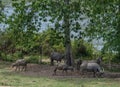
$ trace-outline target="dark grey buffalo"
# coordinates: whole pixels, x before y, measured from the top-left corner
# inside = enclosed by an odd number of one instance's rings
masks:
[[[57,65],[54,70],[54,75],[56,75],[56,71],[58,70],[62,70],[64,72],[65,70],[66,74],[68,70],[73,71],[74,71],[74,67],[73,66],[69,66],[65,64],[61,65]]]
[[[16,67],[15,71],[18,71],[16,70],[20,71],[20,67],[22,72],[24,70],[25,71],[27,67],[27,61],[24,59],[19,59],[17,60],[16,61],[16,62],[12,64],[12,68]]]
[[[80,70],[82,73],[82,75],[85,71],[88,72],[93,72],[93,77],[96,77],[98,72],[100,77],[103,73],[104,72],[101,68],[99,64],[94,62],[89,62],[85,61],[81,63],[83,64],[80,65]]]
[[[96,63],[100,65],[101,65],[102,61],[102,57],[99,57],[95,60],[84,60],[78,59],[76,62],[76,66],[77,70],[80,70],[80,66],[83,62],[86,63]]]
[[[56,52],[52,52],[50,58],[51,61],[51,65],[54,65],[54,60],[58,62],[58,61],[61,62],[61,61],[64,57],[64,54],[63,54]]]

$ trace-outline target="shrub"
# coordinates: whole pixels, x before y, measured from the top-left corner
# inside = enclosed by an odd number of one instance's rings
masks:
[[[9,55],[6,55],[6,61],[14,61],[15,60],[11,54],[7,54]]]
[[[8,61],[14,61],[18,59],[23,58],[23,57],[22,53],[17,51],[18,52],[13,53],[15,54],[1,52],[0,54],[1,60]]]
[[[33,56],[30,56],[26,58],[28,62],[33,63],[39,63],[39,56],[31,55]]]
[[[23,58],[23,55],[21,51],[18,51],[13,54],[13,55],[16,59]]]
[[[9,54],[1,53],[1,59],[5,61],[14,61],[15,60],[12,54]]]
[[[113,57],[111,61],[115,63],[120,63],[120,56],[116,55],[118,56],[115,56],[114,59]]]
[[[85,57],[90,57],[90,59],[93,55],[94,49],[93,50],[93,45],[83,40],[74,40],[72,43],[73,54],[75,55],[72,55],[76,58]]]
[[[6,54],[2,52],[1,53],[1,58],[2,60],[6,60]]]

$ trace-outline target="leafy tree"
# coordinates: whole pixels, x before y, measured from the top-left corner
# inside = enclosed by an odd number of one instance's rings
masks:
[[[120,1],[118,0],[96,0],[95,4],[92,4],[94,5],[90,7],[92,8],[91,13],[89,13],[89,19],[91,15],[90,23],[90,27],[89,25],[87,29],[86,29],[88,37],[92,37],[92,39],[95,38],[99,39],[102,38],[102,40],[103,40],[105,44],[104,45],[104,49],[103,47],[104,52],[107,51],[117,52],[120,53],[120,44],[119,46],[120,38],[120,33],[119,35],[120,31],[119,27],[120,25]],[[95,13],[94,14],[94,15],[91,14]]]
[[[73,66],[73,60],[71,46],[71,39],[70,41],[72,34],[71,36],[71,31],[79,32],[80,28],[79,19],[81,18],[82,20],[82,17],[79,16],[85,14],[81,12],[80,1],[76,2],[78,1],[61,0],[62,1],[57,0],[59,1],[49,0],[39,0],[41,1],[37,1],[35,5],[36,8],[37,6],[40,11],[39,15],[44,19],[42,19],[43,21],[48,20],[45,18],[49,16],[52,18],[48,21],[52,21],[50,22],[55,23],[55,29],[56,29],[62,33],[64,34],[65,49],[66,61],[67,59],[66,63],[71,66],[72,64]]]
[[[36,27],[35,29],[35,24],[33,23],[35,23],[33,18],[36,16],[34,16],[35,14],[34,9],[32,9],[30,4],[26,4],[26,1],[24,0],[19,1],[21,2],[17,2],[13,1],[12,5],[15,9],[14,8],[14,13],[5,21],[9,24],[9,28],[6,30],[10,33],[11,33],[9,37],[11,38],[16,49],[18,49],[22,51],[26,52],[26,51],[31,49],[33,44],[34,38],[36,34],[37,31],[38,33],[38,29]]]
[[[25,0],[21,0],[18,4],[18,1],[17,0],[13,0],[13,7],[15,7],[15,14],[12,15],[10,20],[7,22],[10,24],[10,28],[9,29],[13,30],[17,34],[14,38],[16,37],[17,38],[21,37],[21,39],[15,39],[18,44],[26,43],[30,43],[28,39],[32,36],[33,31],[39,30],[41,26],[41,22],[44,21],[44,22],[49,21],[55,24],[55,29],[61,33],[65,34],[63,36],[65,45],[66,63],[69,65],[73,65],[73,60],[71,46],[71,36],[72,38],[74,34],[70,33],[72,32],[76,32],[79,36],[80,38],[82,37],[83,39],[85,35],[89,37],[95,38],[103,38],[103,39],[106,43],[110,42],[113,44],[111,45],[107,45],[110,49],[112,45],[112,50],[119,51],[120,46],[118,45],[119,39],[120,38],[113,37],[117,35],[119,37],[119,21],[120,17],[119,10],[119,0],[88,0],[56,0],[36,0],[32,1],[27,4],[26,4]],[[82,26],[80,22],[81,21],[85,21],[83,20],[87,20]],[[36,27],[33,23],[33,19],[35,19],[34,23],[38,25]],[[48,21],[48,17],[50,17],[49,19]],[[23,48],[26,47],[25,45]],[[12,19],[13,17],[14,19],[14,20]],[[84,27],[84,28],[82,27],[83,25]],[[27,45],[29,48],[28,44]]]

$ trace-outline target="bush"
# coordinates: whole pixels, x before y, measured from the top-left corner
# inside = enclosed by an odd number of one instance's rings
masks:
[[[34,56],[36,55],[32,56],[34,55],[30,56],[26,58],[29,63],[39,63],[39,56]]]
[[[93,55],[94,50],[92,44],[89,43],[84,41],[85,40],[74,40],[72,43],[73,54],[75,55],[73,55],[77,60],[77,58],[84,57],[92,57]]]
[[[117,56],[113,58],[112,59],[111,61],[115,63],[120,63],[120,56]]]
[[[1,53],[1,59],[6,61],[6,54],[2,52]]]
[[[15,60],[13,56],[11,54],[7,54],[9,55],[6,55],[6,61],[14,61]]]
[[[23,55],[21,51],[18,51],[14,53],[13,56],[17,59],[23,58]]]
[[[21,52],[18,51],[13,54],[10,53],[10,54],[2,52],[0,54],[1,60],[8,61],[15,61],[15,60],[23,58],[23,56]]]
[[[1,59],[5,61],[14,61],[15,60],[13,56],[14,55],[9,54],[1,53]]]

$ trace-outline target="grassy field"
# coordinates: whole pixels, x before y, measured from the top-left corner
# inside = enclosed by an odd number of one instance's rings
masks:
[[[0,87],[120,87],[120,80],[119,78],[115,79],[101,78],[53,78],[43,77],[37,76],[39,77],[31,76],[27,76],[23,75],[18,72],[15,72],[11,71],[9,67],[7,67],[11,65],[10,64],[5,62],[0,62]]]

